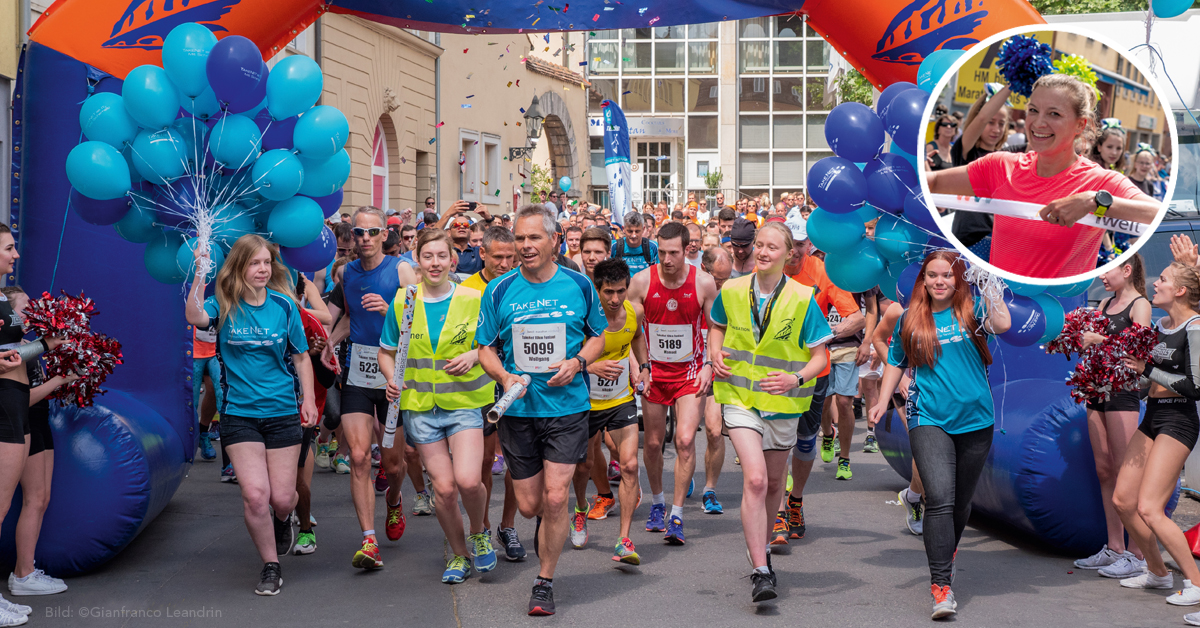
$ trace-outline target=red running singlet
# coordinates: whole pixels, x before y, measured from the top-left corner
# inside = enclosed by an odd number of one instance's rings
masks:
[[[646,336],[653,378],[656,383],[683,383],[697,379],[702,366],[705,353],[702,329],[704,317],[696,286],[697,269],[689,264],[687,280],[677,289],[669,289],[660,281],[657,264],[650,266],[650,283],[644,303],[645,322],[644,331]]]

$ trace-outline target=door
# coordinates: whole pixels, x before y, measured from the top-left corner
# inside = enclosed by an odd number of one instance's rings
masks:
[[[657,204],[660,200],[672,205],[677,194],[675,187],[675,161],[673,157],[673,142],[647,141],[637,141],[636,157],[642,181],[642,201]]]

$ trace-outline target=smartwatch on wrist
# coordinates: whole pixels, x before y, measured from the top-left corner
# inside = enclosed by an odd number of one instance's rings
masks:
[[[650,363],[642,363],[639,368],[639,371],[643,371],[652,369]]]
[[[1098,217],[1104,217],[1111,206],[1113,202],[1113,197],[1107,190],[1100,190],[1095,193],[1094,201],[1098,207],[1091,213]]]
[[[580,355],[575,355],[574,359],[578,360],[580,364],[580,372],[585,371],[588,365],[587,360]]]
[[[803,377],[800,373],[801,372],[798,372],[794,374],[797,378],[798,382],[796,387],[798,388],[802,387],[805,383],[805,379]]]

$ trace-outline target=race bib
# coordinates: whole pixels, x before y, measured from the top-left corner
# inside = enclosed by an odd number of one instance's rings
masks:
[[[651,360],[659,362],[679,363],[690,361],[693,357],[693,327],[689,325],[662,325],[649,323],[649,356]]]
[[[377,356],[379,347],[352,343],[350,352],[349,371],[346,384],[353,386],[372,389],[382,389],[386,387],[386,377],[380,373]]]
[[[513,349],[515,365],[518,371],[529,373],[550,373],[550,366],[565,359],[566,339],[566,323],[551,323],[549,324],[512,324]]]
[[[590,398],[596,400],[612,400],[625,396],[629,387],[629,369],[628,360],[621,360],[622,368],[621,372],[615,380],[604,379],[594,374],[589,373],[590,383]]]
[[[196,329],[195,337],[198,342],[211,344],[216,342],[217,338],[216,331],[204,330],[197,328]]]

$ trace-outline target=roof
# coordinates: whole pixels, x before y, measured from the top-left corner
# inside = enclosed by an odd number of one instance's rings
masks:
[[[563,82],[575,85],[579,84],[586,85],[591,85],[583,76],[570,70],[564,66],[553,63],[531,56],[526,58],[525,66],[531,71],[559,80]]]

